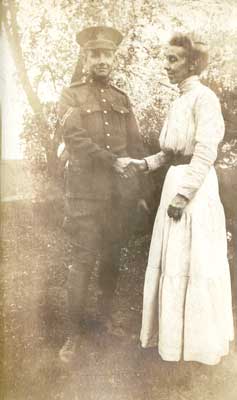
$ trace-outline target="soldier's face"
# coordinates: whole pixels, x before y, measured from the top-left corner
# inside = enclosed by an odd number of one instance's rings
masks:
[[[170,82],[174,84],[180,83],[187,78],[193,74],[192,67],[188,59],[186,52],[182,47],[176,46],[169,46],[166,52],[166,63],[165,68],[167,72]]]
[[[98,78],[105,78],[109,75],[111,71],[114,58],[114,51],[105,49],[91,49],[86,51],[86,68],[89,73]]]

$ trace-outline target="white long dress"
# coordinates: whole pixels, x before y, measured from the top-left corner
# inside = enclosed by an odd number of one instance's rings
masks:
[[[192,360],[212,365],[219,362],[221,357],[229,352],[229,341],[234,339],[230,277],[227,253],[225,218],[223,208],[219,196],[217,177],[213,164],[216,158],[218,145],[224,136],[224,124],[218,99],[210,89],[201,84],[197,76],[191,76],[180,85],[181,96],[174,101],[162,130],[160,138],[161,153],[146,158],[150,170],[155,170],[166,161],[166,155],[169,150],[192,156],[190,164],[170,167],[165,180],[160,203],[154,225],[144,286],[143,311],[141,335],[142,347],[158,346],[159,355],[166,361]],[[167,216],[167,207],[178,192],[190,200],[184,211],[181,220],[177,222]]]

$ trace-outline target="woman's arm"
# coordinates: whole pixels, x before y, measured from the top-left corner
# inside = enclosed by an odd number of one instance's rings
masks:
[[[196,124],[195,145],[193,156],[189,165],[187,166],[186,173],[182,182],[178,189],[178,192],[168,207],[168,215],[176,220],[180,219],[186,206],[193,197],[202,184],[210,168],[215,162],[217,155],[218,146],[224,135],[224,122],[219,101],[214,93],[207,88],[195,105],[195,120]]]
[[[131,159],[129,163],[127,168],[130,169],[134,169],[140,172],[147,172],[154,171],[168,162],[170,158],[169,154],[162,151],[159,152],[159,153],[146,157],[145,158],[140,160],[138,159]]]
[[[195,146],[192,159],[187,168],[183,181],[178,189],[178,193],[189,200],[193,198],[195,194],[202,184],[210,168],[214,163],[217,157],[218,146],[224,135],[224,122],[219,101],[214,92],[206,88],[205,92],[200,96],[195,105],[195,123],[196,127],[195,140]]]
[[[148,171],[154,171],[166,164],[170,159],[170,154],[163,152],[165,151],[161,151],[155,154],[144,158],[144,159],[146,162]]]

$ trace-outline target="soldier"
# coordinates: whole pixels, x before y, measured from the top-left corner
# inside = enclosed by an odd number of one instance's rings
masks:
[[[116,48],[122,40],[121,32],[109,27],[90,27],[77,34],[77,41],[82,48],[84,56],[84,66],[88,73],[88,79],[84,82],[75,82],[63,91],[60,103],[60,122],[67,152],[69,156],[66,171],[66,214],[64,222],[64,229],[70,236],[73,252],[72,266],[69,272],[67,291],[68,295],[69,327],[69,335],[59,354],[62,361],[69,362],[75,354],[77,344],[83,329],[85,318],[85,304],[90,276],[98,256],[100,252],[100,268],[99,283],[101,290],[100,308],[105,316],[110,317],[112,301],[117,282],[121,247],[122,247],[130,226],[135,222],[131,220],[132,211],[136,208],[135,203],[146,206],[145,200],[141,200],[141,185],[133,168],[126,168],[130,157],[137,158],[142,158],[144,154],[142,142],[134,115],[127,95],[122,91],[110,83],[109,78]]]

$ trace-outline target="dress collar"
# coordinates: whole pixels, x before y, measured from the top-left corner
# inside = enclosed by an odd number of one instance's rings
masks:
[[[183,81],[178,85],[180,92],[180,94],[184,94],[188,92],[194,88],[195,88],[200,84],[200,80],[198,75],[192,75]]]

